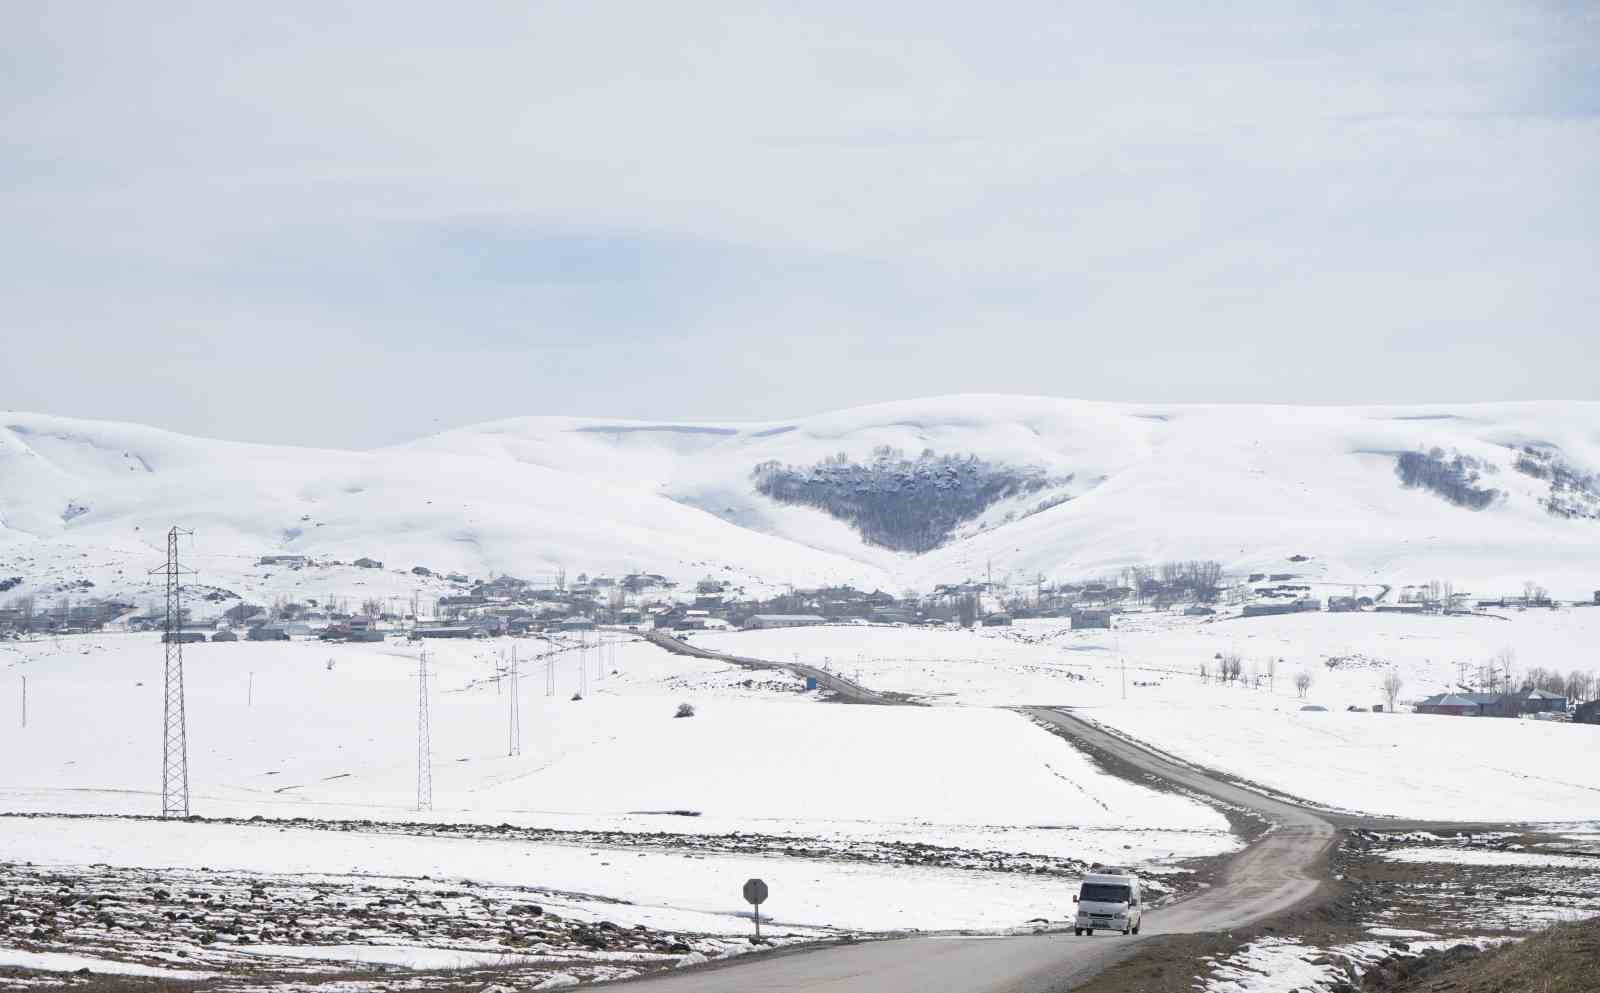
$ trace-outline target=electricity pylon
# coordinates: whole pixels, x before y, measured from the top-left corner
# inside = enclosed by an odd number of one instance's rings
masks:
[[[428,664],[425,646],[419,655],[418,678],[417,773],[417,811],[427,811],[432,809],[433,801],[428,694]]]
[[[162,568],[151,570],[151,574],[163,573],[166,583],[164,634],[164,700],[162,790],[162,817],[187,817],[191,814],[188,774],[185,700],[181,632],[182,628],[181,577],[193,571],[180,568],[178,557],[178,537],[184,534],[193,535],[192,531],[173,526],[168,532],[166,565]]]
[[[521,755],[520,710],[519,663],[516,646],[513,645],[510,664],[509,679],[510,700],[508,736],[508,755],[513,757]]]

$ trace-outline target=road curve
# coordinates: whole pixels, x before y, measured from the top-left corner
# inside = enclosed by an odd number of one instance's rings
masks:
[[[1229,861],[1217,886],[1151,914],[1148,930],[1153,934],[1221,930],[1260,920],[1310,898],[1321,884],[1321,863],[1337,836],[1335,826],[1321,814],[1221,780],[1207,772],[1174,762],[1059,708],[1026,708],[1025,712],[1088,747],[1154,775],[1171,784],[1259,814],[1273,824],[1272,830]]]
[[[1229,862],[1217,885],[1148,915],[1140,936],[1077,937],[1060,933],[1007,937],[915,937],[800,950],[617,984],[652,993],[923,993],[1056,993],[1070,988],[1138,950],[1140,943],[1153,935],[1222,930],[1254,922],[1294,906],[1317,892],[1322,861],[1335,840],[1335,826],[1316,812],[1254,792],[1163,757],[1058,708],[1024,708],[1027,715],[1091,749],[1156,776],[1177,787],[1257,812],[1275,827]],[[666,649],[756,668],[781,669],[827,678],[842,696],[868,703],[889,703],[897,700],[810,666],[728,656],[664,637],[652,639]]]
[[[672,653],[698,658],[721,661],[756,670],[779,670],[788,671],[801,677],[815,679],[820,687],[834,692],[837,696],[852,702],[885,705],[905,703],[904,699],[868,688],[836,672],[801,662],[780,662],[746,657],[705,649],[670,635],[652,632],[646,635],[647,640]]]

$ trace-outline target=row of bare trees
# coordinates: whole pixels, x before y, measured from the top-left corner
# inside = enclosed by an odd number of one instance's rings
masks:
[[[1215,601],[1221,589],[1223,576],[1221,563],[1213,560],[1166,561],[1155,566],[1136,565],[1124,568],[1118,578],[1119,583],[1132,591],[1136,600],[1141,603],[1156,600],[1173,601],[1187,599],[1208,602]]]
[[[1563,675],[1559,670],[1540,667],[1530,667],[1522,679],[1522,688],[1526,690],[1540,690],[1565,697],[1571,702],[1585,702],[1596,699],[1600,681],[1594,672],[1574,669]]]
[[[1200,678],[1204,682],[1214,681],[1227,685],[1242,685],[1252,688],[1274,690],[1278,669],[1284,660],[1269,656],[1262,661],[1251,665],[1249,675],[1245,674],[1245,662],[1238,653],[1226,653],[1216,657],[1215,670],[1209,663],[1202,663],[1199,669]],[[1313,682],[1313,675],[1308,671],[1300,671],[1295,678],[1295,687],[1302,698],[1306,696]]]

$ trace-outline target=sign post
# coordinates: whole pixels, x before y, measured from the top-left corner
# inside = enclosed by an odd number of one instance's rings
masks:
[[[753,878],[746,881],[743,887],[743,898],[754,907],[755,935],[755,942],[760,944],[760,906],[767,899],[769,891],[766,883],[758,878]]]

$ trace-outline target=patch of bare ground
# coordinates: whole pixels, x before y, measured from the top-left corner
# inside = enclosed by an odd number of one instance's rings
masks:
[[[1425,836],[1353,831],[1344,833],[1325,870],[1332,880],[1313,901],[1255,925],[1226,932],[1153,937],[1141,943],[1137,952],[1074,990],[1083,993],[1191,993],[1206,989],[1220,964],[1250,970],[1250,948],[1293,943],[1290,955],[1322,970],[1323,979],[1301,989],[1318,993],[1600,993],[1600,856],[1593,865],[1473,864],[1462,853],[1503,852],[1557,854],[1567,847],[1560,837],[1529,831],[1485,835],[1466,831]],[[1394,850],[1436,848],[1438,862],[1393,861]],[[1485,951],[1483,946],[1520,938],[1497,949]],[[1593,917],[1581,925],[1572,918]]]
[[[1576,855],[1576,864],[1538,865],[1538,854],[1558,854],[1564,846],[1559,838],[1528,832],[1484,836],[1479,834],[1437,835],[1427,838],[1359,831],[1348,833],[1334,858],[1334,871],[1345,878],[1368,906],[1366,924],[1458,937],[1500,937],[1522,935],[1556,923],[1600,914],[1600,856]],[[1530,856],[1532,863],[1476,865],[1462,859],[1469,854],[1502,852]],[[1436,861],[1393,861],[1385,855],[1401,848],[1436,851]]]
[[[1358,989],[1365,993],[1593,993],[1600,988],[1600,918],[1586,921],[1557,924],[1521,942],[1483,951],[1465,946],[1428,954],[1419,958],[1387,962],[1365,975]]]

